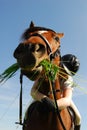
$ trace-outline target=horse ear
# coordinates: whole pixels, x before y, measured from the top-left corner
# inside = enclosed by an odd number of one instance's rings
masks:
[[[34,27],[34,24],[32,20],[29,27],[31,28]]]
[[[57,33],[58,37],[60,38],[64,37],[64,33]]]

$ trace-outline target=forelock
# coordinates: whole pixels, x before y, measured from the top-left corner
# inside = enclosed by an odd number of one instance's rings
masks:
[[[33,27],[26,29],[22,36],[22,39],[27,40],[31,34],[32,33],[38,31],[40,34],[47,31],[51,31],[55,33],[56,32],[51,29],[43,27],[39,27],[35,26],[37,27]]]

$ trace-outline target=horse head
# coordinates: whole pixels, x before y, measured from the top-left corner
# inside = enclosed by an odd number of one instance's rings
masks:
[[[32,21],[28,29],[23,33],[22,38],[23,39],[22,44],[21,42],[15,50],[14,53],[14,57],[16,58],[20,68],[21,68],[22,73],[28,77],[28,78],[32,80],[36,80],[38,76],[39,76],[42,71],[42,65],[41,67],[40,62],[44,60],[45,59],[50,60],[54,60],[52,61],[56,64],[58,64],[58,59],[60,44],[60,38],[62,38],[64,34],[62,33],[57,33],[54,31],[50,29],[42,27],[34,26],[33,22]]]

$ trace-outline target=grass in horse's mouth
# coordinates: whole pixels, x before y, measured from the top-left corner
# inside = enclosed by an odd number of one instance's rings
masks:
[[[58,66],[57,66],[53,64],[49,61],[48,60],[44,60],[40,62],[40,64],[35,67],[36,69],[36,71],[42,71],[43,68],[45,73],[45,74],[50,80],[54,80],[56,75],[57,75],[58,70],[59,70]],[[2,83],[6,81],[10,78],[14,76],[16,72],[20,69],[18,63],[14,63],[16,64],[13,64],[4,71],[0,76],[0,83]]]
[[[48,78],[48,79],[52,81],[56,79],[55,78],[57,74],[57,73],[59,70],[58,66],[54,64],[47,60],[43,60],[40,64],[40,66],[41,64],[45,72],[45,74]]]

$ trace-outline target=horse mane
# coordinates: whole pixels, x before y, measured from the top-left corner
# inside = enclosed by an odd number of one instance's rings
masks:
[[[36,31],[51,31],[55,33],[55,31],[51,29],[43,27],[38,26],[34,26],[34,23],[31,21],[29,28],[25,30],[25,31],[22,35],[22,39],[27,40],[29,38],[30,34]]]

